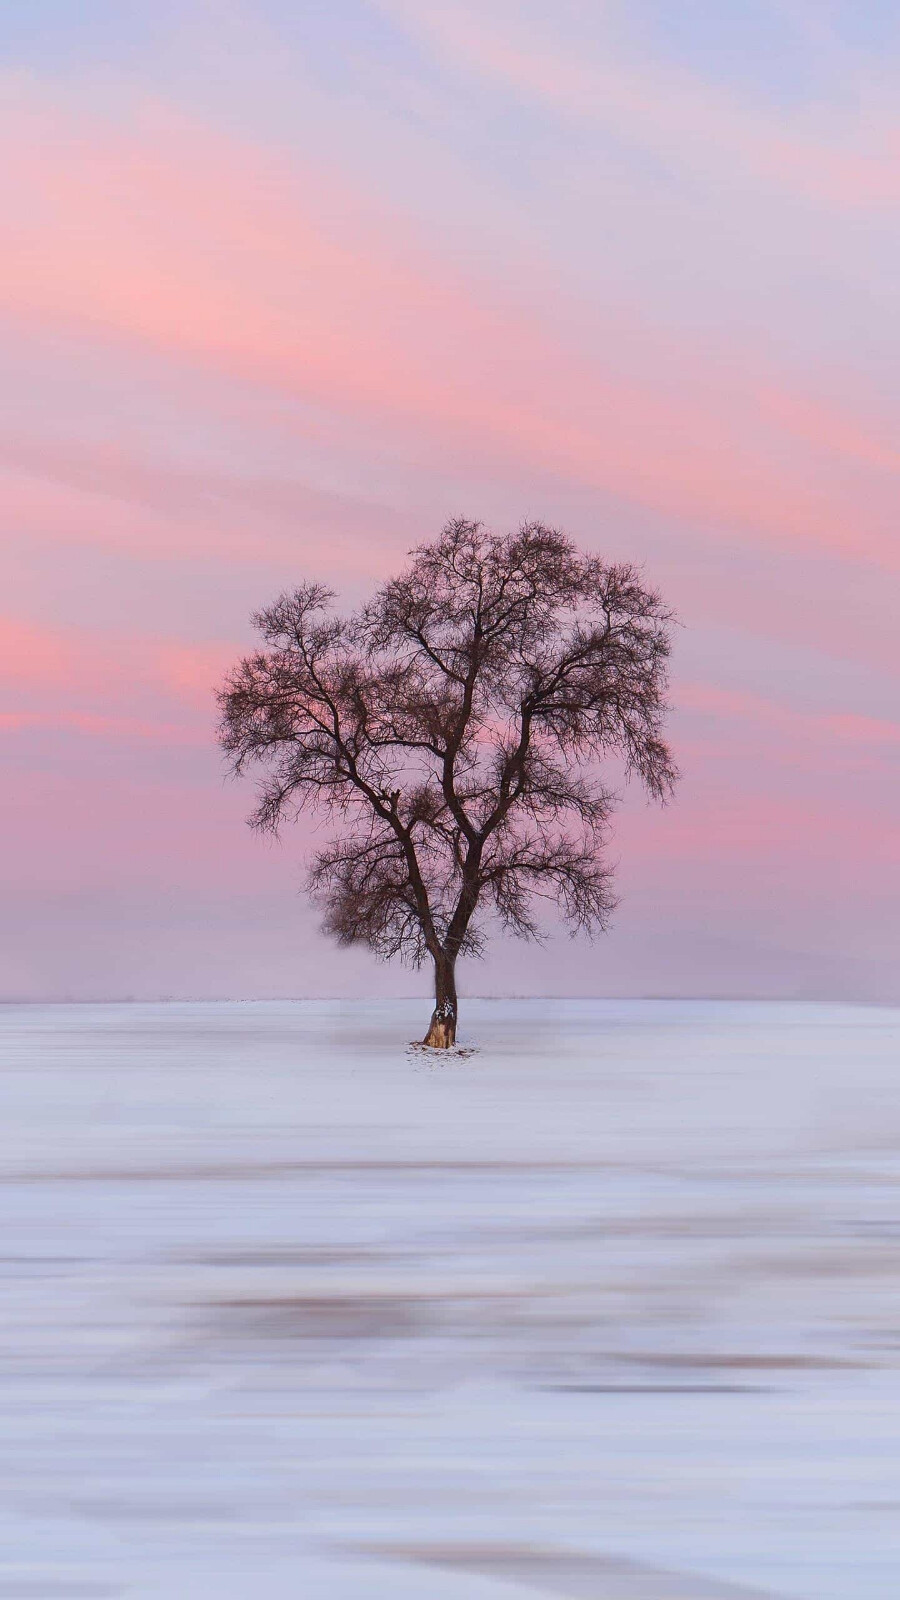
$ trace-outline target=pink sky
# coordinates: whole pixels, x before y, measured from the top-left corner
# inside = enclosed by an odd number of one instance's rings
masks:
[[[698,11],[691,31],[665,30],[655,8],[341,2],[313,19],[276,4],[167,7],[141,28],[111,10],[101,39],[59,1],[39,0],[46,27],[11,37],[2,53],[0,318],[6,357],[0,388],[3,953],[0,996],[57,997],[405,992],[424,981],[329,948],[299,896],[304,837],[271,847],[242,827],[252,794],[224,782],[213,738],[212,687],[248,639],[247,614],[293,581],[322,577],[353,602],[454,513],[505,527],[527,515],[560,524],[586,547],[642,563],[679,611],[673,732],[684,781],[676,805],[661,813],[627,795],[616,838],[622,908],[600,944],[498,949],[464,979],[470,991],[897,996],[899,855],[896,822],[900,770],[897,267],[900,42],[797,8],[734,49]]]

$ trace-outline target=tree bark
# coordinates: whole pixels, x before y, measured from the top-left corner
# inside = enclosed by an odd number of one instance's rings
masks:
[[[442,951],[435,959],[435,1004],[428,1031],[423,1041],[424,1045],[439,1049],[446,1049],[455,1045],[457,1020],[457,998],[454,962]]]

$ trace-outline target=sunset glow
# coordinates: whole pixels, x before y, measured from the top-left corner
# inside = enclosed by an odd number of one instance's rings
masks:
[[[627,794],[617,835],[622,909],[601,944],[496,950],[465,982],[483,994],[539,985],[554,992],[896,997],[897,851],[900,393],[896,311],[900,34],[856,26],[854,8],[762,8],[740,37],[661,17],[653,4],[555,7],[553,31],[511,0],[481,4],[343,0],[313,13],[281,3],[88,8],[37,0],[2,33],[0,314],[5,350],[0,437],[0,716],[6,997],[404,993],[420,981],[354,953],[335,965],[299,897],[304,830],[274,848],[243,829],[249,794],[225,783],[214,739],[213,689],[250,637],[248,614],[303,577],[322,578],[352,604],[454,514],[504,527],[538,516],[612,559],[636,560],[677,610],[673,740],[685,776],[677,804],[659,816]]]

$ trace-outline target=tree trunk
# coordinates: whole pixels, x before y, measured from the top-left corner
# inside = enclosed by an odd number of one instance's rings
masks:
[[[457,999],[454,964],[443,952],[435,960],[435,1005],[428,1032],[422,1043],[433,1048],[446,1049],[455,1044],[457,1019]]]

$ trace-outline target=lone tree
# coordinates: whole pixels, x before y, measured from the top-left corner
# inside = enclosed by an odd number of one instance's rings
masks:
[[[455,1042],[457,1016],[456,959],[482,951],[489,915],[517,936],[540,937],[535,902],[553,900],[573,932],[603,930],[615,903],[603,848],[616,795],[600,779],[598,762],[612,756],[658,800],[667,798],[678,775],[662,733],[671,614],[634,568],[582,555],[564,534],[534,522],[502,537],[461,518],[450,523],[437,540],[413,550],[410,566],[346,619],[331,612],[332,591],[306,583],[253,617],[264,647],[238,664],[220,693],[220,740],[235,773],[258,761],[268,768],[251,825],[272,833],[307,806],[323,808],[338,824],[336,836],[313,860],[307,886],[324,913],[323,928],[345,946],[362,942],[382,957],[434,962],[435,1006],[424,1044],[445,1049]]]

